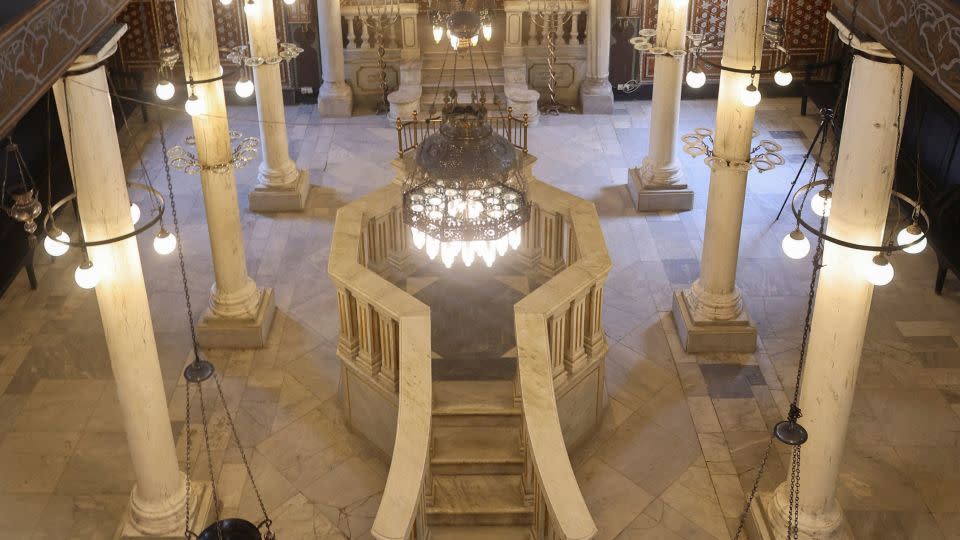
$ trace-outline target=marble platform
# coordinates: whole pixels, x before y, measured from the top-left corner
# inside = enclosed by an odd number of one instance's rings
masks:
[[[696,194],[692,211],[637,214],[625,186],[629,168],[637,165],[647,149],[649,102],[615,103],[613,116],[565,115],[544,118],[529,133],[537,177],[596,203],[614,266],[606,285],[604,322],[610,347],[605,374],[610,403],[598,433],[571,454],[579,481],[603,539],[729,539],[773,424],[783,417],[794,378],[810,269],[809,260],[791,261],[780,254],[779,241],[794,225],[786,220],[770,225],[809,141],[796,99],[764,99],[758,113],[758,130],[783,145],[788,165],[749,179],[738,282],[759,335],[755,354],[685,354],[670,316],[673,290],[688,286],[697,277],[704,222],[708,171],[703,162],[682,157],[686,181]],[[386,477],[386,464],[371,445],[346,429],[338,402],[340,367],[334,352],[338,330],[336,294],[325,272],[335,209],[391,179],[397,132],[380,116],[320,120],[316,105],[287,108],[292,153],[313,182],[304,212],[256,215],[246,209],[247,194],[256,187],[255,166],[238,172],[249,271],[260,286],[274,288],[278,312],[265,349],[209,352],[224,378],[224,391],[279,538],[367,538]],[[38,255],[39,290],[30,292],[25,275],[19,275],[0,302],[0,515],[5,523],[0,538],[105,538],[115,530],[133,481],[94,294],[77,288],[71,278],[79,256],[73,252],[57,260]],[[960,514],[960,284],[951,275],[940,298],[932,293],[936,258],[930,253],[892,256],[897,278],[875,294],[838,496],[857,538],[955,539]],[[184,395],[176,380],[190,348],[176,259],[154,254],[148,237],[139,241],[174,428],[183,449]],[[174,180],[193,297],[201,303],[208,295],[213,275],[199,183],[175,172]],[[215,433],[214,459],[226,512],[254,519],[260,516],[237,451],[224,432]],[[684,101],[680,131],[713,124],[715,105],[712,101]],[[155,125],[137,135],[147,146],[146,162],[153,178],[163,178]],[[257,129],[254,107],[231,108],[231,127],[250,133]],[[761,487],[770,489],[785,477],[786,455],[775,454]],[[167,117],[168,140],[179,141],[190,132],[186,115]],[[137,180],[134,155],[127,155],[131,180]]]

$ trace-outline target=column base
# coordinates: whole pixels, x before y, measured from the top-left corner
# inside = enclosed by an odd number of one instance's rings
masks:
[[[580,92],[581,107],[584,114],[612,114],[614,99],[612,86],[608,80],[604,79],[586,79],[581,83]]]
[[[749,537],[761,540],[789,540],[787,536],[787,524],[785,520],[785,510],[780,508],[776,492],[760,492],[757,497],[757,503],[751,507],[751,514],[748,522],[753,528],[747,532],[754,533]],[[809,523],[802,513],[799,518],[798,538],[802,540],[853,540],[854,536],[837,503],[837,512],[833,515],[816,523]]]
[[[140,529],[133,525],[131,502],[125,509],[119,525],[113,537],[114,540],[140,540],[144,539],[159,540],[184,540],[184,515],[183,501],[176,503],[168,531],[163,532],[156,530],[141,531],[144,527],[142,523]],[[190,518],[189,529],[198,534],[211,523],[211,517],[214,501],[210,482],[191,481],[191,489],[193,500],[190,507]]]
[[[230,318],[213,315],[208,308],[201,317],[197,327],[197,335],[199,344],[205,348],[218,348],[237,349],[262,348],[266,343],[276,310],[273,288],[266,288],[261,291],[256,315],[252,318]]]
[[[324,83],[320,88],[318,95],[318,108],[321,117],[348,117],[352,116],[353,97],[351,87],[345,83],[342,82],[338,84],[330,84]]]
[[[302,211],[304,207],[310,189],[309,174],[308,170],[300,170],[298,177],[289,187],[275,187],[268,185],[259,184],[249,193],[248,202],[250,211],[262,213]]]
[[[638,168],[630,168],[627,186],[638,212],[661,211],[687,211],[693,208],[694,192],[687,188],[687,184],[666,184],[662,186],[645,186],[642,176],[642,170]]]
[[[746,312],[742,311],[737,318],[729,320],[708,320],[696,318],[688,304],[683,291],[677,290],[674,294],[672,314],[677,328],[679,337],[685,351],[689,353],[712,352],[752,353],[756,351],[757,330],[752,324]]]

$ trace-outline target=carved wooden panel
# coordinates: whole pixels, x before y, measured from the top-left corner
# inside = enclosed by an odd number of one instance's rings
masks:
[[[658,0],[615,0],[613,4],[613,20],[611,60],[611,81],[614,85],[634,79],[643,84],[652,84],[654,63],[654,55],[636,53],[627,40],[635,35],[638,28],[655,28],[656,24]],[[786,22],[787,46],[793,55],[794,65],[801,66],[806,63],[823,61],[827,58],[832,30],[825,13],[830,9],[830,0],[770,0],[767,14],[783,16]],[[704,56],[717,61],[722,55],[722,47],[725,24],[727,0],[692,0],[687,30],[719,37],[716,46],[706,50]],[[783,53],[770,49],[764,49],[761,65],[768,66],[783,59]],[[709,80],[716,80],[720,77],[716,71],[705,67]]]
[[[131,28],[119,44],[118,61],[121,69],[131,71],[144,71],[148,82],[153,82],[158,62],[158,44],[178,44],[178,25],[174,0],[132,0],[118,16],[118,21],[126,23]],[[221,59],[226,70],[231,68],[225,57],[231,47],[244,43],[240,25],[242,18],[242,0],[236,0],[226,7],[217,1],[213,1],[217,38],[221,53]],[[288,6],[280,0],[273,0],[278,40],[289,41],[299,36],[290,37],[301,32],[287,31],[294,26],[305,24],[313,26],[316,15],[315,4],[309,0],[300,0],[293,6]],[[291,64],[281,63],[282,80],[285,87],[294,86],[296,78]],[[306,55],[316,47],[304,47]],[[159,40],[156,36],[159,25]]]
[[[851,20],[853,5],[857,6],[856,28],[883,44],[911,69],[955,110],[960,111],[960,3],[954,0],[834,0],[838,10],[844,19]]]

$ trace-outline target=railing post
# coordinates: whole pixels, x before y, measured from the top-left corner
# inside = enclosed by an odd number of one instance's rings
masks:
[[[530,216],[526,223],[522,224],[521,240],[521,244],[517,251],[525,267],[531,270],[538,268],[540,255],[539,218],[540,211],[538,206],[534,204],[530,204]]]
[[[343,20],[346,25],[347,32],[346,33],[346,42],[345,49],[354,49],[358,48],[355,32],[355,22],[354,15],[350,14],[343,15]]]
[[[359,347],[356,315],[357,311],[355,299],[347,288],[337,288],[340,323],[340,331],[337,349],[338,355],[347,360],[355,360]]]
[[[564,220],[563,215],[545,212],[540,212],[540,219],[539,223],[541,255],[539,263],[540,269],[549,276],[553,276],[563,268],[563,242]]]
[[[375,309],[369,303],[357,300],[357,328],[359,340],[359,349],[356,360],[368,375],[374,376],[381,370],[381,355],[379,343],[378,316]]]
[[[564,374],[565,369],[564,362],[564,355],[566,343],[566,333],[568,329],[568,316],[569,310],[565,309],[549,317],[548,322],[548,331],[550,351],[550,361],[554,378],[556,378]]]
[[[586,334],[585,345],[586,354],[593,359],[604,352],[605,338],[602,320],[603,286],[602,282],[597,282],[591,289],[587,298]]]
[[[587,295],[575,299],[572,303],[567,317],[568,321],[567,346],[564,361],[566,370],[572,374],[578,372],[586,362],[587,358],[584,345],[585,339],[585,324]]]
[[[377,317],[379,325],[379,339],[381,355],[381,363],[380,374],[385,386],[393,392],[398,391],[399,371],[399,344],[398,339],[399,325],[397,321],[381,313],[377,312]]]

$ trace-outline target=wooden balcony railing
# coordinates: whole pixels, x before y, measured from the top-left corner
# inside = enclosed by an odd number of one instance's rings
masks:
[[[398,157],[401,158],[408,152],[416,149],[423,140],[437,131],[441,124],[441,118],[419,119],[418,112],[414,111],[412,120],[404,121],[398,117],[396,124],[398,139]],[[502,135],[516,148],[524,154],[528,154],[528,131],[529,123],[527,113],[520,118],[512,116],[512,108],[507,108],[507,116],[488,116],[487,120],[496,132]]]

